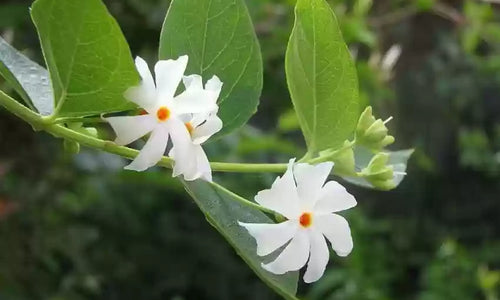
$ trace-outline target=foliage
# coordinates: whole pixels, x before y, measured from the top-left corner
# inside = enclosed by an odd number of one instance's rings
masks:
[[[286,62],[287,80],[291,95],[308,148],[308,153],[313,155],[320,151],[332,148],[339,148],[342,144],[352,133],[359,115],[358,92],[356,72],[346,45],[343,41],[340,29],[328,3],[321,0],[298,0],[295,11],[295,24],[290,37],[286,55]]]
[[[222,95],[219,99],[220,113],[224,128],[219,135],[227,134],[246,123],[250,117],[256,110],[262,88],[262,61],[259,45],[251,21],[243,0],[232,1],[205,1],[189,2],[178,0],[171,3],[161,34],[159,54],[160,59],[176,58],[181,55],[189,54],[190,60],[187,70],[188,74],[199,74],[206,78],[216,75],[221,78],[224,84]]]
[[[498,143],[500,67],[494,31],[498,26],[498,14],[494,5],[478,1],[464,1],[451,8],[460,18],[442,14],[442,1],[331,1],[346,40],[356,57],[362,107],[369,103],[383,120],[392,115],[396,118],[387,125],[397,138],[396,146],[416,145],[415,158],[410,166],[411,176],[396,191],[386,194],[353,190],[363,198],[353,226],[355,249],[351,257],[332,261],[329,273],[314,287],[299,286],[299,294],[312,299],[448,299],[458,296],[467,299],[496,299],[500,288],[494,275],[499,268],[498,179]],[[0,148],[1,198],[1,253],[11,253],[0,258],[2,299],[168,299],[176,297],[187,299],[273,299],[275,298],[206,224],[177,184],[167,181],[169,175],[154,171],[139,177],[130,173],[105,170],[99,166],[123,162],[84,151],[73,160],[69,159],[58,141],[32,133],[26,125],[1,110],[0,141],[10,146]],[[286,125],[274,130],[277,120],[291,112],[284,76],[284,53],[293,21],[293,1],[247,1],[262,48],[265,78],[259,111],[245,128],[208,146],[209,156],[218,159],[240,161],[282,161],[305,152],[296,121],[289,117]],[[110,0],[105,3],[119,22],[133,52],[155,60],[159,32],[168,1]],[[22,4],[0,4],[0,13],[10,17],[0,19],[0,31],[7,40],[37,62],[42,62],[26,9],[29,3]],[[274,177],[270,174],[248,175],[236,178],[222,174],[217,177],[225,185],[250,198],[256,190],[268,186]],[[382,68],[382,58],[392,44],[402,45],[401,59],[388,70]],[[487,11],[480,19],[474,18],[476,9]],[[100,136],[110,136],[101,125]],[[444,255],[451,245],[456,250]],[[469,29],[475,38],[467,37]]]
[[[125,89],[138,83],[139,77],[135,69],[128,45],[117,23],[109,14],[100,0],[91,0],[80,3],[62,0],[40,0],[33,3],[30,13],[37,28],[54,92],[55,110],[52,116],[83,116],[125,110],[133,106],[122,98]]]

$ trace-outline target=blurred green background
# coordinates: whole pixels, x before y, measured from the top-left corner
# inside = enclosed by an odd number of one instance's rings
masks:
[[[499,1],[375,0],[330,0],[357,63],[363,103],[372,105],[379,118],[395,117],[388,126],[397,139],[393,149],[417,148],[409,165],[408,176],[396,190],[389,192],[365,190],[345,184],[358,200],[358,207],[348,214],[355,242],[354,252],[347,258],[332,257],[325,276],[314,285],[300,285],[299,294],[307,299],[339,299],[498,300],[500,296],[500,8]],[[65,151],[61,140],[33,131],[31,127],[0,108],[0,300],[46,299],[55,300],[104,299],[108,300],[147,299],[279,299],[250,270],[210,225],[181,187],[165,169],[154,169],[144,173],[122,171],[125,161],[115,156],[84,149],[76,156]],[[292,111],[284,74],[284,52],[293,21],[293,0],[247,0],[262,47],[265,68],[264,88],[258,112],[242,130],[206,147],[211,160],[261,162],[282,162],[304,153],[304,144]],[[121,26],[134,54],[155,62],[161,26],[169,3],[164,0],[106,0],[106,4]],[[0,2],[0,35],[37,62],[42,62],[38,40],[28,12],[31,0],[4,1]],[[217,174],[214,179],[250,198],[259,190],[268,187],[275,178],[274,174]],[[0,89],[12,92],[1,80]],[[101,127],[110,136],[109,128]]]

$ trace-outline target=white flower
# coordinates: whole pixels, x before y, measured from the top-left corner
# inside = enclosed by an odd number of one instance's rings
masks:
[[[210,112],[204,113],[193,114],[188,122],[184,123],[190,134],[192,142],[191,146],[192,148],[190,152],[194,154],[194,159],[189,160],[182,158],[186,151],[177,151],[178,148],[174,145],[169,154],[175,161],[173,172],[173,177],[183,173],[186,180],[193,180],[197,178],[202,178],[208,181],[212,181],[211,168],[207,157],[201,145],[213,135],[222,129],[223,122],[217,115],[217,109]],[[205,86],[205,90],[212,93],[211,97],[206,101],[211,101],[215,104],[223,84],[218,78],[214,77],[207,82]],[[196,89],[202,89],[202,81],[200,76],[196,75],[184,77],[184,84],[189,90],[194,84]]]
[[[222,84],[216,86],[220,89],[204,90],[201,84],[201,76],[193,75],[183,78],[187,89],[175,97],[176,91],[185,71],[188,60],[188,56],[182,56],[175,60],[167,60],[159,61],[155,66],[156,86],[146,62],[140,57],[136,57],[136,66],[142,80],[139,86],[129,88],[125,94],[126,98],[134,102],[144,109],[147,114],[136,116],[123,116],[106,118],[116,132],[117,137],[115,143],[122,145],[126,145],[140,138],[149,133],[151,134],[146,144],[132,163],[125,167],[127,169],[141,171],[153,166],[160,160],[165,151],[170,137],[175,148],[177,164],[182,160],[188,164],[196,161],[194,149],[190,135],[185,123],[195,114],[205,114],[218,110],[216,103]],[[200,84],[188,84],[194,77]],[[221,83],[215,75],[210,81]]]
[[[321,163],[315,166],[307,164],[294,164],[294,160],[291,160],[287,170],[283,176],[277,178],[270,189],[259,192],[254,200],[259,204],[280,214],[289,219],[279,224],[261,224],[241,223],[255,239],[257,244],[257,255],[262,256],[268,255],[289,242],[276,259],[268,264],[262,264],[263,268],[275,274],[283,274],[289,271],[298,270],[308,263],[303,279],[308,283],[317,281],[323,274],[329,259],[329,251],[325,237],[329,240],[334,251],[340,256],[347,256],[353,248],[353,243],[349,226],[346,220],[341,216],[334,213],[356,206],[356,200],[344,187],[334,181],[325,182],[333,166],[331,162]]]

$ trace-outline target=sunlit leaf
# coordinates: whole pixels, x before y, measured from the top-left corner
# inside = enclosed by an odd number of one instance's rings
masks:
[[[326,1],[322,0],[297,0],[295,12],[295,24],[290,39],[286,55],[286,71],[288,84],[291,95],[309,151],[313,154],[319,151],[340,146],[353,131],[359,115],[358,82],[355,68],[349,51],[344,41],[334,14]]]
[[[201,74],[206,81],[215,74],[223,81],[224,85],[218,102],[220,106],[219,115],[223,121],[224,127],[218,135],[224,135],[242,126],[256,111],[262,87],[262,61],[259,45],[246,7],[243,0],[189,0],[173,0],[166,18],[161,35],[159,55],[161,59],[175,58],[185,54],[189,55],[188,74]]]
[[[139,80],[128,45],[118,25],[100,0],[38,0],[33,3],[31,14],[38,31],[45,59],[49,70],[55,97],[56,114],[60,116],[82,116],[124,110],[134,106],[123,98],[124,91],[129,87],[137,84]]]

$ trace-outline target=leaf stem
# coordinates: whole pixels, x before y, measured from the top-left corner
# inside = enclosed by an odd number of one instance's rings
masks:
[[[346,141],[342,147],[325,155],[321,155],[318,157],[311,159],[308,160],[307,163],[314,164],[320,163],[322,162],[329,161],[339,153],[354,146],[356,142],[356,141],[355,137],[352,141]]]
[[[272,210],[271,210],[256,203],[248,200],[233,192],[218,184],[214,182],[211,182],[210,184],[223,191],[226,193],[230,194],[235,199],[239,202],[245,205],[264,212],[274,215],[278,214]]]
[[[222,172],[248,173],[270,172],[271,173],[282,173],[286,171],[287,167],[286,163],[265,164],[253,163],[237,163],[215,162],[210,163],[213,171]]]
[[[56,124],[67,123],[104,123],[106,122],[103,118],[99,117],[65,117],[61,118],[57,118],[52,122]]]
[[[50,120],[34,112],[0,90],[0,104],[12,113],[28,123],[36,130],[43,130],[56,137],[62,138],[76,142],[86,147],[98,149],[111,153],[116,154],[129,159],[133,159],[139,154],[138,150],[118,145],[111,141],[106,141],[74,131],[62,125],[48,122]],[[259,164],[237,163],[211,162],[212,171],[223,172],[250,173],[266,172],[279,173],[285,172],[288,164]],[[172,158],[164,157],[159,161],[158,165],[163,167],[172,168]]]

